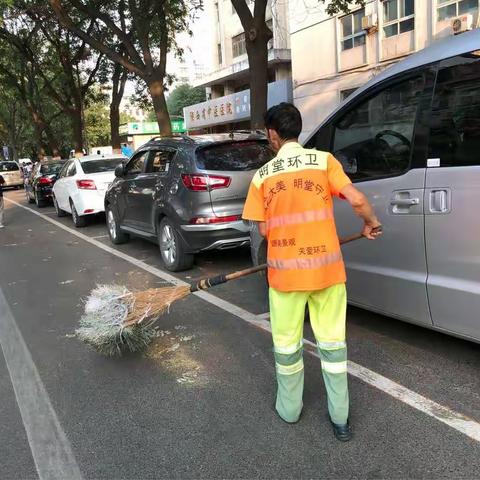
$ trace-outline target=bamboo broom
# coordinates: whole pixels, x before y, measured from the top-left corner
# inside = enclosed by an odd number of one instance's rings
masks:
[[[99,285],[90,294],[85,303],[85,311],[80,321],[80,327],[76,331],[77,336],[100,353],[107,356],[120,356],[127,351],[134,352],[143,350],[155,336],[154,324],[162,314],[169,310],[171,304],[186,297],[192,293],[203,290],[268,269],[266,264],[256,266],[228,274],[203,279],[192,285],[148,289],[143,291],[131,292],[126,287],[115,285]],[[364,236],[360,233],[339,240],[341,245],[360,239]]]

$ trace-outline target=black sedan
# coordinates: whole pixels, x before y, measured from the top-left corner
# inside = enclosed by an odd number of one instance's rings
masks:
[[[29,203],[35,202],[38,207],[43,207],[52,200],[52,188],[59,172],[67,160],[59,160],[57,161],[40,162],[36,163],[29,176],[25,181],[25,191],[26,197]]]

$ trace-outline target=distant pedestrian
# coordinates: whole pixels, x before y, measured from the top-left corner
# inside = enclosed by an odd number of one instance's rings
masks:
[[[347,351],[345,337],[346,307],[345,270],[334,220],[333,196],[345,198],[364,221],[363,235],[370,240],[377,238],[380,225],[367,198],[353,186],[339,162],[330,153],[304,148],[297,142],[302,128],[301,114],[294,105],[283,103],[269,109],[265,116],[265,126],[269,142],[277,156],[259,170],[253,178],[244,209],[243,218],[259,222],[259,230],[268,242],[267,254],[271,328],[273,339],[278,389],[275,407],[279,416],[290,424],[299,420],[303,405],[304,368],[302,355],[304,312],[308,302],[311,326],[317,342],[325,386],[327,391],[328,409],[336,438],[347,442],[351,437],[349,418],[349,399],[347,383]]]
[[[124,144],[121,144],[121,150],[122,154],[123,154],[129,158],[130,158],[133,153],[133,151],[126,143],[122,143]]]
[[[3,186],[5,183],[4,177],[0,175],[0,228],[4,228],[3,220],[4,218],[4,207],[3,190]]]

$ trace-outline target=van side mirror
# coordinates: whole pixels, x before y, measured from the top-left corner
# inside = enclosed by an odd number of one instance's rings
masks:
[[[125,174],[125,167],[123,163],[120,163],[115,169],[115,176],[118,177],[123,177]]]

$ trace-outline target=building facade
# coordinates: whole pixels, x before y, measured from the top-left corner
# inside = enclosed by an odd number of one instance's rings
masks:
[[[203,128],[212,131],[222,131],[237,128],[249,128],[249,65],[246,51],[245,36],[240,20],[233,7],[231,0],[205,0],[205,15],[209,20],[209,27],[207,33],[209,37],[209,47],[206,53],[209,57],[207,63],[210,67],[195,85],[205,87],[207,94],[207,102],[189,107],[184,112],[187,129]],[[285,0],[281,2],[274,0],[267,8],[266,20],[273,33],[273,37],[268,46],[269,99],[274,102],[291,100],[291,66],[290,39],[288,19],[288,2]],[[249,0],[250,7],[253,9],[254,2]]]
[[[478,10],[478,0],[383,0],[367,1],[364,8],[356,8],[348,15],[329,16],[326,12],[326,6],[316,0],[289,0],[289,13],[294,104],[301,110],[304,121],[303,138],[308,137],[325,117],[343,100],[357,88],[364,84],[383,69],[412,53],[424,48],[436,40],[477,26],[479,21]]]

